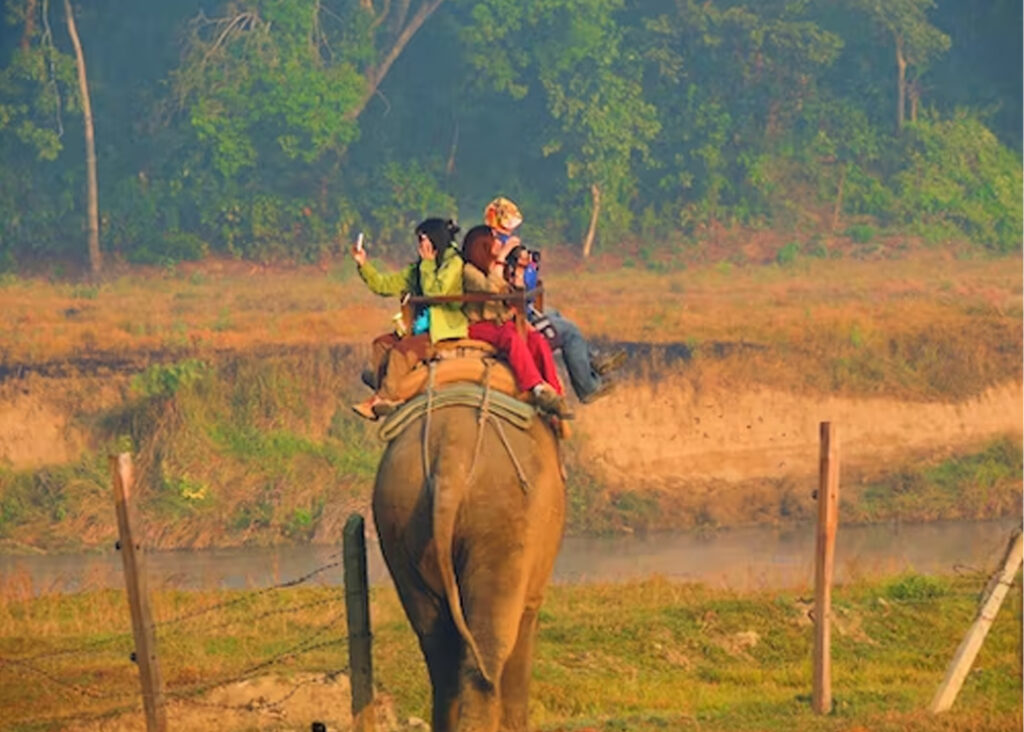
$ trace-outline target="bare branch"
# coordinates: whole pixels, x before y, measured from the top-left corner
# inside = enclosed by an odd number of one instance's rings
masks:
[[[439,7],[443,0],[425,0],[398,36],[389,51],[377,66],[366,71],[367,88],[358,104],[345,116],[352,121],[359,117],[385,77],[391,66],[411,39],[435,10]]]
[[[224,24],[224,27],[217,39],[207,51],[200,65],[204,66],[209,59],[227,40],[233,32],[241,32],[247,30],[252,30],[259,22],[258,16],[252,12],[244,12],[231,19],[220,19],[214,22],[218,25]]]
[[[44,30],[41,38],[40,45],[44,49],[50,74],[48,85],[52,87],[56,102],[56,121],[58,138],[62,138],[63,134],[62,113],[62,99],[57,81],[53,58],[56,52],[54,47],[51,29],[48,18],[48,0],[43,0],[41,9]]]
[[[384,4],[382,10],[372,23],[369,30],[372,34],[386,19],[390,12],[390,0],[384,0]]]

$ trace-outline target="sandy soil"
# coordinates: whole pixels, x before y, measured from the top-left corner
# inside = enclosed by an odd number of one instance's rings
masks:
[[[675,374],[653,381],[636,378],[622,383],[608,397],[577,410],[575,446],[595,474],[611,484],[626,485],[677,480],[731,482],[815,475],[817,470],[819,422],[832,421],[839,429],[843,463],[876,472],[884,461],[896,461],[917,454],[942,456],[1002,435],[1022,435],[1024,393],[1020,382],[1006,382],[964,402],[952,403],[805,396],[762,387],[738,388],[705,382],[685,372],[685,364]],[[0,464],[20,469],[75,460],[88,445],[83,417],[123,401],[128,377],[58,379],[35,376],[5,383],[0,391]]]
[[[883,463],[918,454],[943,455],[1003,435],[1022,435],[1024,393],[1019,382],[1004,383],[962,403],[911,402],[882,399],[813,398],[764,388],[732,389],[722,386],[704,386],[681,373],[655,383],[630,381],[600,401],[580,409],[576,423],[580,455],[591,470],[610,484],[625,485],[678,480],[695,481],[738,482],[761,478],[799,477],[817,475],[819,423],[829,420],[838,428],[843,465],[880,470]]]
[[[352,729],[350,685],[347,676],[302,673],[289,676],[270,676],[258,677],[221,686],[189,701],[171,700],[166,707],[168,728],[174,730],[311,730],[313,722],[321,722],[329,732]],[[146,732],[145,717],[140,711],[67,727],[68,732]],[[429,727],[418,718],[397,721],[389,696],[377,695],[373,709],[378,731],[425,730]]]
[[[35,374],[0,382],[0,464],[16,469],[26,469],[49,464],[60,464],[76,460],[88,446],[86,426],[80,422],[82,418],[122,403],[127,393],[128,376],[110,375],[71,379],[49,378]]]

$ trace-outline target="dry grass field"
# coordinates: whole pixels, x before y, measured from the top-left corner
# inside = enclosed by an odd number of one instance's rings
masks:
[[[744,594],[655,579],[627,584],[554,585],[543,610],[535,663],[531,713],[535,728],[544,731],[655,732],[665,730],[810,730],[828,732],[863,730],[1011,730],[1021,725],[1021,596],[1018,578],[952,711],[936,717],[925,710],[974,612],[985,577],[974,575],[952,579],[905,575],[838,587],[834,600],[833,649],[834,713],[820,718],[810,711],[812,624],[807,614],[814,593],[809,588]],[[331,730],[348,728],[347,650],[341,588],[295,588],[275,591],[157,592],[154,599],[159,650],[169,701],[170,729],[268,730],[309,729],[312,719],[327,722]],[[28,585],[13,578],[0,592],[0,728],[20,732],[63,729],[94,732],[144,729],[124,593],[92,590],[81,594],[30,596]],[[409,718],[429,719],[429,687],[418,647],[391,588],[371,593],[375,677],[381,720],[391,729],[415,729]]]
[[[605,257],[587,263],[558,252],[544,263],[548,302],[576,320],[587,335],[598,340],[683,345],[700,355],[740,348],[746,358],[732,360],[719,376],[801,389],[941,398],[977,393],[993,383],[1019,376],[1021,357],[1021,259],[955,255],[945,250],[893,251],[882,248],[870,254],[832,258],[799,257],[785,263],[651,264],[639,267],[629,259]],[[210,261],[159,270],[127,270],[98,284],[74,283],[42,277],[0,279],[0,369],[54,369],[66,362],[145,362],[149,359],[291,347],[365,343],[388,326],[395,302],[373,296],[361,285],[350,261],[336,260],[321,266],[274,268],[233,261]]]

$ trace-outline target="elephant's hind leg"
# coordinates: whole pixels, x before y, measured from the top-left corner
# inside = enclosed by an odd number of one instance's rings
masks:
[[[502,732],[523,732],[527,731],[528,713],[528,694],[532,665],[533,650],[538,618],[537,608],[526,608],[523,613],[515,646],[505,665],[501,680],[501,724],[500,728]]]
[[[503,677],[507,663],[517,643],[523,604],[524,582],[514,568],[488,569],[489,583],[467,581],[463,586],[466,590],[467,624],[480,650],[481,659],[491,683],[487,683],[474,666],[468,653],[464,660],[460,689],[459,732],[497,732],[502,718]]]
[[[459,675],[464,646],[461,636],[450,619],[442,616],[428,632],[420,635],[419,640],[428,667],[432,688],[432,732],[455,732],[458,705]]]

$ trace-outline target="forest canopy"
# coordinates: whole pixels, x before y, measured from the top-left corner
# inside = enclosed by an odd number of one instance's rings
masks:
[[[532,240],[601,249],[640,239],[655,247],[697,246],[710,229],[733,226],[838,233],[866,224],[938,242],[956,238],[999,253],[1021,248],[1021,2],[912,0],[183,0],[169,4],[105,0],[66,5],[57,0],[5,0],[0,59],[0,271],[47,258],[84,260],[87,174],[81,72],[86,71],[98,167],[99,233],[104,253],[136,263],[172,262],[216,253],[265,260],[313,261],[363,230],[379,251],[408,247],[412,225],[426,215],[453,215],[475,224],[486,201],[501,193],[519,202]],[[68,29],[72,16],[85,56],[78,60]]]

